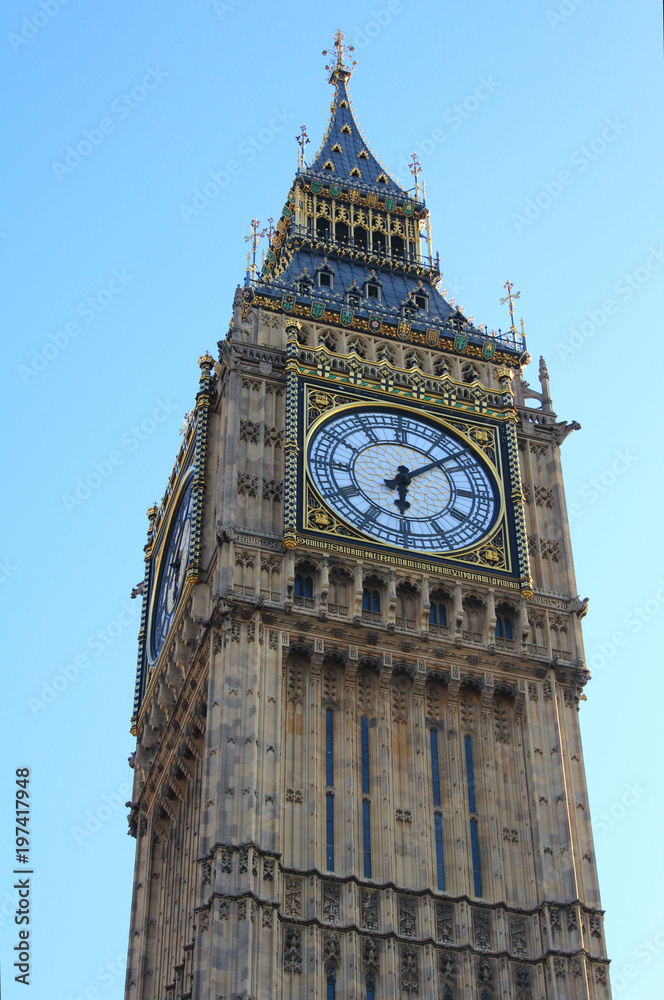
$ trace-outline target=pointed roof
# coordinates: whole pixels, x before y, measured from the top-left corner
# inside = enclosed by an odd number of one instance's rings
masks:
[[[389,175],[378,159],[374,156],[363,137],[354,118],[346,86],[346,81],[343,75],[335,73],[335,94],[331,109],[331,117],[320,148],[306,172],[320,175],[329,180],[335,179],[342,184],[353,184],[360,187],[369,187],[404,198],[409,196]]]
[[[387,193],[402,198],[410,197],[390,176],[368,146],[355,120],[347,87],[353,69],[343,64],[343,55],[353,49],[343,45],[343,33],[339,30],[335,38],[336,61],[329,66],[330,72],[329,82],[336,88],[331,108],[331,117],[320,148],[304,173],[318,175],[327,180],[335,180],[343,185],[351,184],[357,187],[369,187],[383,194]]]

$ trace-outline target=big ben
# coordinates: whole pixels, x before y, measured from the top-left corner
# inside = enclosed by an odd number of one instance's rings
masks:
[[[576,590],[561,469],[560,446],[578,424],[557,419],[545,363],[540,359],[537,391],[523,379],[530,357],[514,316],[515,291],[507,281],[508,332],[487,331],[445,298],[416,158],[413,189],[402,189],[375,156],[357,127],[347,88],[353,67],[339,31],[328,69],[334,92],[329,123],[317,154],[307,163],[304,132],[297,171],[262,261],[253,256],[217,356],[203,354],[198,394],[161,505],[150,507],[133,728],[137,740],[130,821],[136,852],[126,1000],[281,1000],[422,997],[449,1000],[608,1000],[610,989],[578,718],[586,680],[580,623],[586,609]]]

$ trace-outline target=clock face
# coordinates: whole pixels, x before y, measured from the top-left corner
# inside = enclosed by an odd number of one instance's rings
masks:
[[[312,434],[308,449],[308,463],[311,476],[321,496],[337,515],[370,538],[397,547],[430,552],[449,552],[473,545],[488,533],[496,521],[501,506],[494,476],[475,450],[443,425],[416,414],[383,407],[363,407],[344,411],[325,420]]]
[[[158,658],[165,641],[181,595],[187,571],[193,501],[192,479],[182,492],[172,520],[159,565],[150,621],[149,659],[152,663]]]

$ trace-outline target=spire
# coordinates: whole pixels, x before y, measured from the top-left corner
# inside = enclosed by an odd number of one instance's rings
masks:
[[[329,81],[336,89],[331,108],[331,117],[320,148],[305,173],[317,175],[325,182],[335,182],[344,186],[351,185],[360,189],[370,189],[380,196],[388,194],[402,199],[410,197],[389,175],[369,147],[359,129],[353,114],[347,87],[355,63],[346,66],[344,59],[353,49],[343,44],[344,34],[339,29],[335,37],[336,57],[328,63]],[[332,55],[331,50],[324,50],[323,55]]]

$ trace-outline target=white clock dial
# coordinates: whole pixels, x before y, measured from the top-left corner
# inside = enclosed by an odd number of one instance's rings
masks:
[[[325,502],[343,519],[369,537],[394,546],[425,551],[448,552],[472,546],[490,531],[498,515],[499,503],[495,480],[487,465],[475,450],[445,426],[409,411],[368,406],[345,410],[328,418],[313,432],[308,449],[308,465],[312,479]]]

